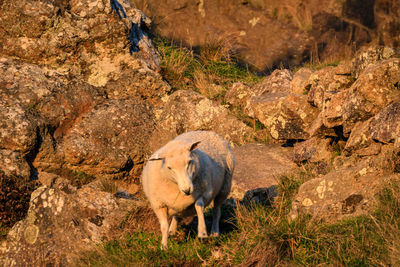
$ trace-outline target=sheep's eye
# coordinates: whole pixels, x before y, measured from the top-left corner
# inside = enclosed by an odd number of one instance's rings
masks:
[[[172,169],[169,165],[167,168],[171,170],[172,170]]]

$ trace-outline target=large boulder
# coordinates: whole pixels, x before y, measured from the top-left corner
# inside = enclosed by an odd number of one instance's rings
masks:
[[[299,139],[306,139],[310,136],[307,131],[318,114],[317,109],[313,108],[307,101],[307,96],[303,95],[298,95],[285,92],[280,92],[278,93],[269,93],[259,96],[251,98],[250,103],[250,108],[255,117],[266,127],[272,137],[273,138],[278,140]]]
[[[125,98],[129,96],[153,99],[165,95],[170,89],[158,72],[159,68],[159,57],[148,36],[147,30],[150,26],[151,21],[140,11],[131,7],[128,1],[120,1],[126,17],[117,15],[111,8],[110,1],[91,0],[62,2],[58,1],[34,2],[29,1],[5,2],[0,5],[0,18],[7,31],[0,31],[0,38],[1,42],[0,53],[7,56],[21,59],[28,62],[47,66],[60,72],[74,76],[81,76],[83,80],[94,86],[105,86],[109,97],[118,98]]]
[[[184,132],[196,130],[210,130],[214,131],[232,143],[238,144],[242,144],[251,139],[253,134],[253,130],[235,117],[225,108],[221,106],[209,99],[191,90],[179,90],[168,97],[164,99],[164,104],[155,113],[157,124],[157,129],[152,137],[151,146],[151,150],[155,150],[176,136]]]
[[[343,119],[350,128],[355,122],[365,120],[373,116],[392,101],[400,100],[399,84],[400,80],[400,58],[399,58],[380,61],[366,68],[361,74],[355,83],[351,87],[347,98],[344,104],[342,113]]]
[[[322,109],[324,102],[325,92],[336,92],[349,88],[354,81],[354,78],[351,77],[349,64],[343,63],[336,67],[327,67],[317,71],[311,74],[308,81],[306,88],[308,88],[308,99],[309,103],[315,107]]]
[[[295,163],[289,159],[293,148],[287,147],[283,147],[279,145],[273,144],[268,145],[256,143],[252,143],[237,147],[233,149],[236,164],[232,184],[231,196],[238,199],[243,199],[247,192],[253,192],[258,189],[263,188],[270,188],[267,192],[271,195],[278,185],[280,176],[288,174],[294,171],[297,167]]]
[[[345,149],[350,152],[359,149],[366,147],[376,142],[383,143],[394,143],[399,135],[400,137],[400,102],[394,102],[383,109],[377,114],[372,118],[366,121],[362,122],[358,122],[353,129],[347,142]]]
[[[63,155],[66,167],[73,170],[78,170],[91,175],[118,178],[129,175],[139,176],[145,158],[150,152],[148,149],[148,142],[155,127],[155,123],[154,116],[149,105],[142,101],[138,100],[126,101],[128,100],[111,100],[106,103],[98,105],[89,112],[78,122],[71,127],[63,139],[59,147],[57,152]]]
[[[372,212],[375,206],[375,194],[381,190],[384,183],[390,176],[384,175],[367,159],[348,166],[342,166],[340,169],[334,170],[324,176],[315,178],[308,181],[301,185],[292,203],[292,209],[290,216],[293,220],[300,214],[308,213],[314,216],[328,219],[335,220],[351,216],[355,216]]]
[[[145,204],[130,199],[118,198],[110,192],[105,192],[101,190],[104,186],[98,181],[78,189],[70,185],[67,180],[58,177],[49,184],[41,186],[32,193],[26,218],[15,224],[8,234],[7,239],[2,241],[0,248],[0,266],[38,266],[42,265],[61,266],[68,266],[72,264],[74,259],[84,251],[94,248],[96,244],[112,238],[116,228],[126,217],[132,209]]]
[[[394,58],[380,61],[367,67],[349,89],[340,91],[328,91],[324,93],[322,112],[323,123],[326,127],[331,128],[338,126],[343,126],[345,135],[348,135],[356,122],[364,121],[372,117],[389,104],[400,99],[400,94],[398,88],[398,84],[400,80],[400,59]]]
[[[264,78],[262,82],[258,83],[251,87],[239,82],[234,84],[227,92],[225,96],[225,101],[230,104],[234,106],[239,106],[242,108],[247,108],[247,112],[249,108],[250,99],[253,97],[268,93],[272,93],[285,92],[289,91],[293,75],[290,70],[284,69],[282,70],[274,70],[271,74]]]

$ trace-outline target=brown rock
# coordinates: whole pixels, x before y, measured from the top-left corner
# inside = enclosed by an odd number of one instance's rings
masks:
[[[20,153],[9,150],[0,149],[0,170],[2,170],[6,176],[15,176],[24,177],[25,179],[29,179],[30,175],[30,167],[27,162]]]
[[[154,118],[149,106],[142,101],[137,100],[133,101],[111,100],[106,103],[97,106],[89,112],[78,122],[71,128],[65,136],[58,150],[64,157],[65,162],[70,169],[75,169],[96,176],[110,176],[115,178],[125,176],[129,173],[133,175],[140,175],[140,170],[144,161],[145,155],[149,153],[148,148],[148,142],[155,125]]]
[[[259,188],[268,188],[275,189],[278,184],[280,176],[292,172],[297,166],[289,159],[293,148],[278,146],[280,145],[248,144],[233,149],[236,164],[232,184],[231,196],[238,199],[242,199],[247,191]],[[269,192],[275,190],[268,190]]]
[[[121,19],[111,10],[110,1],[90,0],[83,1],[69,1],[67,7],[51,2],[32,2],[28,1],[8,2],[1,5],[0,10],[2,24],[9,30],[0,32],[0,38],[2,45],[0,49],[1,54],[28,62],[47,66],[60,72],[76,76],[80,75],[83,80],[94,86],[105,86],[109,96],[115,98],[124,98],[130,96],[154,99],[165,95],[170,89],[169,85],[165,83],[159,73],[159,57],[149,38],[145,29],[150,27],[151,21],[140,11],[131,7],[130,3],[125,1],[121,3],[127,16],[126,18]],[[127,34],[130,30],[135,35],[129,44]],[[133,54],[129,52],[130,47]]]
[[[356,166],[344,168],[332,171],[324,176],[310,180],[301,185],[297,194],[292,204],[291,218],[294,219],[301,213],[309,213],[315,216],[335,220],[351,216],[355,216],[368,213],[373,211],[375,202],[375,194],[381,189],[384,182],[388,177],[382,176],[379,171],[369,166],[368,161],[358,162]]]
[[[397,86],[400,80],[400,59],[390,59],[388,60],[384,60],[370,66],[364,70],[356,81],[349,90],[348,96],[343,106],[343,119],[348,125],[352,125],[356,122],[365,120],[373,116],[377,113],[389,103],[400,99],[400,94]]]
[[[252,136],[252,129],[236,118],[226,109],[203,96],[193,91],[187,90],[179,90],[165,99],[163,107],[156,111],[157,130],[153,136],[150,147],[154,151],[176,136],[184,132],[198,130],[212,130],[231,142],[239,144],[243,144],[246,140],[250,140]]]
[[[325,99],[325,92],[337,92],[348,88],[353,82],[353,80],[349,73],[346,72],[346,64],[344,63],[337,67],[327,67],[317,71],[310,75],[308,83],[310,87],[308,94],[308,100],[310,104],[321,109],[322,109]]]
[[[0,101],[0,149],[5,149],[15,151],[25,155],[34,150],[37,144],[39,118],[33,115],[24,109],[20,104],[16,104],[10,107],[2,98]]]
[[[84,251],[91,249],[97,244],[106,240],[111,239],[115,230],[129,211],[142,204],[133,200],[117,198],[110,193],[101,191],[97,182],[85,186],[78,190],[59,177],[51,186],[41,186],[32,193],[28,214],[25,219],[16,223],[0,246],[0,265],[4,266],[51,265],[71,265],[74,259]]]
[[[293,78],[290,85],[290,91],[295,94],[300,94],[298,95],[306,94],[309,90],[309,84],[310,86],[309,79],[310,77],[313,72],[313,70],[306,68],[302,67],[298,71],[294,73]]]
[[[299,163],[307,161],[312,162],[329,161],[332,157],[333,148],[330,146],[331,140],[329,139],[320,139],[314,137],[303,142],[295,143],[292,157],[294,162]]]
[[[376,63],[379,61],[395,57],[399,57],[400,55],[395,49],[389,47],[379,46],[370,46],[362,48],[358,51],[351,63],[352,69],[352,77],[358,78],[360,75],[367,67]]]
[[[273,138],[278,140],[297,139],[306,139],[310,136],[306,131],[317,116],[317,110],[309,105],[307,101],[307,96],[303,95],[296,95],[288,93],[268,93],[257,97],[253,97],[250,101],[250,108],[255,117],[267,128]]]
[[[243,108],[249,108],[249,102],[252,97],[257,96],[264,94],[271,93],[288,92],[290,88],[290,83],[293,77],[292,72],[286,69],[281,70],[275,70],[269,75],[261,82],[251,87],[245,84],[241,83],[235,83],[231,88],[226,94],[225,98],[226,102],[234,106],[239,106]]]

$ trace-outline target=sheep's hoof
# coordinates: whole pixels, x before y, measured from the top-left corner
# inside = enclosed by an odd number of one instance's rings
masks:
[[[176,235],[176,231],[169,231],[168,234],[170,236],[175,236]]]
[[[218,232],[214,232],[209,235],[212,237],[218,237],[220,234]]]
[[[198,237],[200,241],[203,241],[207,240],[208,236],[206,232],[202,232],[204,233],[198,233]]]

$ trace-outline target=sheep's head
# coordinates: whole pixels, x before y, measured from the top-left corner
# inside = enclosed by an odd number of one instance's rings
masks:
[[[193,179],[196,175],[198,168],[199,163],[198,159],[193,152],[198,146],[201,141],[190,144],[183,144],[174,148],[173,150],[168,152],[161,155],[153,155],[148,161],[162,160],[162,168],[170,175],[168,175],[173,181],[177,183],[180,191],[187,195],[193,194]]]

